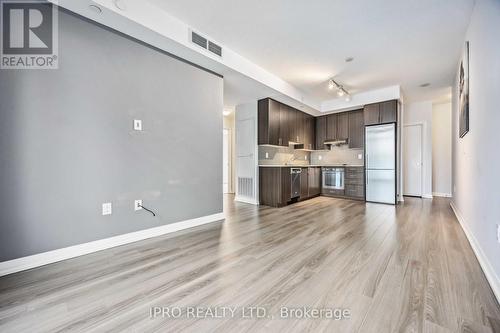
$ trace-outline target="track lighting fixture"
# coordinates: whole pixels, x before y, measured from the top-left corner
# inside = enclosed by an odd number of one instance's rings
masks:
[[[335,81],[336,80],[330,79],[328,82],[328,88],[331,90],[335,88],[337,89],[337,94],[339,97],[346,96],[346,100],[349,99],[350,101],[350,95],[348,91],[343,88],[344,87]]]

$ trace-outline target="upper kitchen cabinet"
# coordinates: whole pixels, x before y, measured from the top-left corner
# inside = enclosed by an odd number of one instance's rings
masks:
[[[349,137],[349,128],[348,124],[349,120],[349,113],[347,112],[343,112],[345,113],[340,113],[336,115],[337,117],[336,124],[337,126],[336,135],[335,139],[340,140],[348,139]]]
[[[315,149],[320,150],[326,149],[324,143],[327,139],[327,116],[321,116],[316,118],[316,127],[315,125],[316,131],[316,135],[315,139],[316,145]]]
[[[306,122],[306,126],[304,147],[305,149],[314,150],[316,144],[315,140],[316,124],[316,120],[315,116],[307,115]]]
[[[337,115],[335,114],[331,114],[327,116],[326,117],[326,139],[329,140],[335,140],[337,137]]]
[[[282,145],[283,141],[280,135],[280,103],[270,99],[264,99],[258,101],[258,144],[260,145],[264,144],[275,145]]]
[[[357,110],[348,113],[349,140],[348,145],[349,143],[349,148],[354,149],[359,149],[364,147],[364,110]]]
[[[380,123],[387,123],[396,122],[397,120],[397,100],[390,100],[392,101],[388,101],[380,103]]]
[[[291,114],[290,108],[283,104],[279,103],[278,102],[280,111],[279,128],[279,141],[280,141],[279,145],[282,146],[286,146],[286,148],[289,144],[290,134],[290,130],[289,126],[291,117],[290,112]]]
[[[263,145],[265,144],[288,147],[290,142],[299,144],[303,144],[305,149],[314,149],[315,143],[315,121],[314,117],[291,107],[268,98],[258,101],[258,144]]]
[[[364,110],[364,119],[365,125],[372,125],[388,123],[395,122],[397,121],[397,100],[393,100],[384,102],[365,105]]]
[[[349,130],[348,123],[349,115],[348,117],[349,112],[342,112],[344,113],[332,114],[326,116],[326,140],[341,140],[348,139],[349,135]]]

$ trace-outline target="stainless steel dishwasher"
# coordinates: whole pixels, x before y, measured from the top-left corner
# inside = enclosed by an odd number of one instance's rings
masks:
[[[301,190],[301,175],[302,169],[300,168],[291,168],[291,199],[296,198],[300,196]]]

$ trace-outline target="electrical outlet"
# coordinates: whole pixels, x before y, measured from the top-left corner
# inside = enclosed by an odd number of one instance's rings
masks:
[[[322,160],[322,156],[320,154],[318,158],[320,160]]]
[[[497,242],[500,243],[500,224],[497,224]]]
[[[134,209],[135,211],[142,210],[142,200],[135,200],[134,203]]]
[[[304,156],[305,160],[307,160],[307,156],[308,155]]]
[[[142,131],[142,120],[136,119],[134,119],[134,130],[138,131]]]
[[[111,215],[112,213],[112,203],[103,203],[102,206],[102,215]]]
[[[268,159],[269,158],[269,154],[267,151],[265,154],[265,158]]]
[[[360,161],[363,157],[363,155],[362,154],[358,154],[358,158]]]

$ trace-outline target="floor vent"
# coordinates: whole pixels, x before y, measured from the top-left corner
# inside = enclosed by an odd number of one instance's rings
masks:
[[[243,178],[239,177],[238,180],[238,195],[253,198],[254,194],[253,187],[253,179],[251,178]]]
[[[222,57],[222,51],[223,51],[221,46],[211,41],[199,34],[193,31],[191,31],[191,42],[203,48],[220,57]]]

